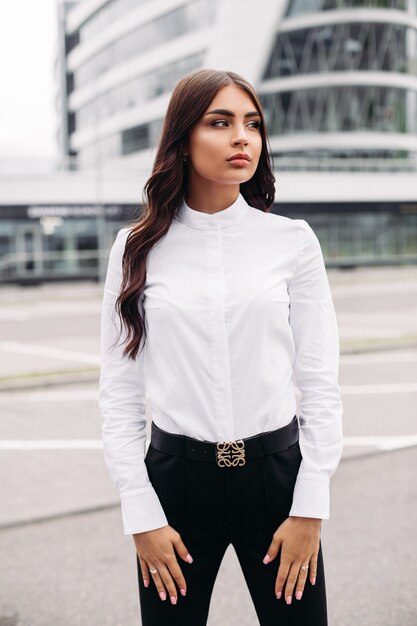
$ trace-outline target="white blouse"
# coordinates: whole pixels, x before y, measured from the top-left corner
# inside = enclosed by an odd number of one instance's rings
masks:
[[[122,356],[123,345],[111,350],[121,326],[113,307],[121,283],[122,257],[129,228],[120,229],[111,248],[104,290],[101,326],[101,367],[99,389],[99,405],[103,420],[102,435],[105,461],[111,478],[119,490],[125,535],[161,527],[169,523],[150,480],[144,463],[146,436],[145,391],[150,405],[152,419],[161,429],[207,441],[227,441],[247,437],[287,425],[296,413],[295,383],[300,392],[300,448],[302,456],[289,515],[329,519],[329,480],[340,460],[343,446],[341,394],[338,382],[339,340],[336,316],[319,241],[307,222],[261,211],[249,205],[241,193],[230,206],[212,215],[191,208],[183,200],[165,236],[152,247],[147,260],[147,279],[137,306],[145,319],[147,335],[144,349],[134,361]]]

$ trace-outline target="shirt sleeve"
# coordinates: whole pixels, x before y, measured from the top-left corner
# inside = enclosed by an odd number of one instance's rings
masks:
[[[118,342],[119,332],[122,327],[119,315],[115,309],[115,302],[119,292],[122,278],[122,259],[129,228],[123,228],[118,232],[110,252],[104,288],[101,321],[101,364],[99,386],[99,405],[102,418],[102,438],[105,463],[112,481],[119,490],[124,531],[125,535],[151,530],[168,524],[162,506],[149,478],[144,460],[146,439],[146,407],[144,381],[144,349],[142,349],[134,361],[123,355],[123,343],[126,333],[123,329]],[[138,309],[143,317],[142,299],[138,299]]]
[[[290,304],[290,321],[295,347],[294,382],[301,393],[299,422],[300,426],[299,443],[302,456],[293,495],[293,500],[289,515],[329,519],[329,495],[330,479],[340,460],[343,448],[342,415],[343,408],[338,380],[339,368],[339,338],[336,315],[319,240],[306,220],[297,220],[299,224],[299,254],[294,274],[289,284]]]

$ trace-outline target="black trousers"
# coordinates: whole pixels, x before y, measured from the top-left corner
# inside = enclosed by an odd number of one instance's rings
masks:
[[[162,602],[152,579],[148,588],[144,587],[139,560],[136,556],[142,626],[206,626],[212,592],[223,556],[229,544],[233,544],[261,626],[327,626],[327,605],[321,541],[318,557],[316,584],[311,585],[308,575],[301,600],[296,600],[294,588],[292,603],[287,605],[283,596],[278,600],[274,592],[280,557],[280,550],[275,560],[266,565],[262,562],[277,528],[288,516],[298,469],[302,458],[298,442],[282,451],[257,458],[247,459],[245,465],[236,467],[220,467],[215,463],[187,459],[171,455],[154,448],[151,441],[145,459],[150,479],[159,497],[170,525],[178,531],[194,560],[192,564],[186,563],[175,553],[187,584],[187,595],[183,597],[179,592],[176,606],[171,604],[169,597]]]

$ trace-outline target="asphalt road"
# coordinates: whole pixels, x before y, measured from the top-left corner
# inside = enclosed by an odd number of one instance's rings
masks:
[[[416,448],[407,448],[341,463],[332,483],[332,519],[323,523],[322,538],[329,606],[329,625],[337,626],[415,626],[417,622],[415,583],[417,573],[415,529],[417,520],[416,489],[413,473],[417,459]],[[4,626],[131,626],[140,624],[133,544],[130,538],[121,536],[119,511],[111,508],[105,511],[64,517],[56,520],[3,530],[0,536],[1,565],[0,624]],[[229,546],[221,566],[212,597],[209,626],[252,626],[258,624],[233,548]]]
[[[0,334],[0,381],[3,385],[0,402],[0,626],[140,626],[135,557],[132,538],[123,536],[117,495],[104,466],[100,444],[101,422],[97,405],[98,319],[100,308],[97,288],[86,285],[37,289],[6,289],[0,295],[2,324]],[[417,482],[415,478],[417,455],[417,348],[413,342],[417,332],[417,267],[402,271],[387,270],[385,276],[372,270],[356,276],[333,273],[332,282],[343,344],[361,345],[361,353],[341,355],[340,381],[343,395],[345,448],[342,460],[331,482],[331,518],[323,522],[322,540],[329,608],[329,626],[417,626],[416,572]],[[257,618],[233,549],[229,546],[219,572],[212,598],[209,626],[257,626]],[[47,376],[58,370],[68,378],[79,376],[76,383],[47,385]],[[367,352],[367,346],[379,338],[389,349]],[[90,380],[82,380],[82,368],[89,372]]]

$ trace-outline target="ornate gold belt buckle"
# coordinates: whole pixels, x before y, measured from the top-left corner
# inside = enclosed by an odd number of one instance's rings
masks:
[[[245,465],[245,442],[241,439],[237,440],[224,442],[217,442],[216,447],[216,462],[219,467],[233,467]]]

